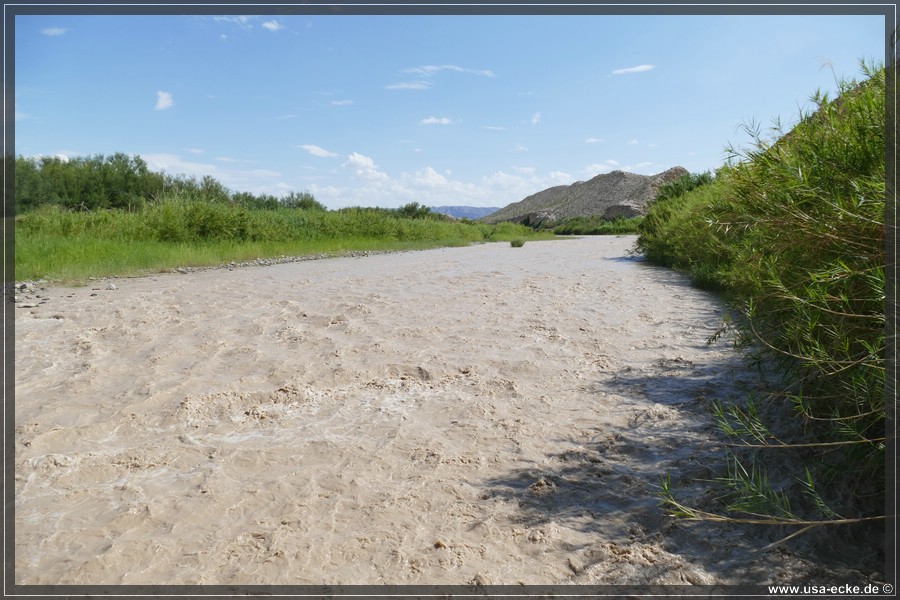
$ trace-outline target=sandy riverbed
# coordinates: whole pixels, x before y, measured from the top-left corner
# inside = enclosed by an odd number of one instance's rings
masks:
[[[667,471],[702,503],[703,489],[689,480],[717,474],[723,454],[709,409],[709,400],[737,398],[757,381],[726,340],[705,345],[721,322],[721,304],[674,272],[648,266],[627,254],[634,237],[607,237],[528,243],[521,249],[502,244],[117,280],[78,288],[48,287],[40,301],[16,310],[16,582],[22,584],[349,584],[764,583],[813,578],[821,569],[815,557],[781,549],[750,554],[774,538],[747,528],[674,524],[659,508],[654,486]]]

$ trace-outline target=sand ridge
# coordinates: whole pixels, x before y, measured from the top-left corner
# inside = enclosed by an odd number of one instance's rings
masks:
[[[720,436],[709,412],[709,400],[736,398],[757,381],[727,341],[705,344],[721,322],[722,305],[675,273],[649,266],[629,254],[631,236],[526,243],[521,249],[499,244],[116,280],[117,289],[49,287],[45,303],[16,310],[16,582],[23,584],[343,584],[768,583],[814,571],[814,562],[780,551],[748,555],[766,542],[732,526],[702,530],[675,524],[660,510],[654,487],[668,471],[701,500],[705,491],[689,481],[713,473],[709,465],[721,459]]]

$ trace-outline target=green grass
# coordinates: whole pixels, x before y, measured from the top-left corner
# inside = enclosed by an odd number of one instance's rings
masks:
[[[810,471],[795,474],[791,486],[808,519],[830,519],[826,495],[851,514],[873,514],[883,509],[885,483],[885,297],[885,69],[863,64],[864,81],[840,81],[840,96],[835,101],[817,92],[812,98],[816,110],[801,115],[796,125],[787,133],[778,122],[771,128],[772,139],[765,139],[758,126],[746,126],[754,141],[748,150],[732,150],[736,162],[719,170],[714,181],[653,204],[639,229],[638,247],[652,262],[688,271],[697,285],[722,290],[734,305],[736,341],[766,364],[769,373],[779,376],[780,385],[767,394],[752,399],[748,407],[735,406],[720,411],[723,428],[741,442],[778,447],[779,457],[792,449]],[[732,483],[735,511],[747,513],[755,509],[741,501],[752,478],[734,469],[726,479]],[[793,414],[791,427],[767,427],[767,416]],[[753,431],[768,432],[762,439],[747,439]],[[753,466],[745,473],[757,473],[756,484],[765,479]]]
[[[137,211],[114,210],[75,212],[56,206],[46,206],[16,218],[16,280],[44,279],[72,283],[82,282],[91,277],[138,275],[190,266],[206,266],[267,257],[330,254],[363,250],[412,250],[495,241],[508,241],[515,238],[546,239],[550,234],[540,235],[521,225],[505,223],[494,226],[437,219],[407,218],[395,212],[381,209],[352,208],[335,211],[293,209],[257,210],[226,203],[216,203],[173,196],[156,203],[146,203]]]

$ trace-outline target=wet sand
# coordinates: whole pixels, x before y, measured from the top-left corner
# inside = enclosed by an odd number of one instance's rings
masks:
[[[709,409],[710,401],[736,399],[757,383],[727,340],[706,344],[721,322],[722,305],[674,272],[649,266],[627,253],[635,238],[626,236],[478,246],[117,280],[78,288],[48,287],[40,305],[16,309],[16,584],[348,584],[767,583],[803,579],[817,570],[815,559],[782,550],[751,553],[773,539],[746,527],[675,524],[660,508],[655,486],[668,472],[701,507],[710,498],[694,479],[718,475],[724,452]]]

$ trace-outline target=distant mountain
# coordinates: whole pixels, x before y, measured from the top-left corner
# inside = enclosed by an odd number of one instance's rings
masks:
[[[484,207],[462,206],[442,206],[438,207],[430,207],[433,212],[444,214],[460,219],[464,218],[473,220],[482,218],[500,209],[499,207]]]
[[[676,180],[689,172],[682,167],[678,166],[659,174],[648,176],[619,171],[599,175],[585,182],[577,182],[573,184],[551,187],[505,207],[482,219],[490,224],[507,221],[520,222],[532,226],[554,223],[578,216],[600,216],[607,219],[644,215],[648,203],[654,199],[661,185]]]

